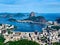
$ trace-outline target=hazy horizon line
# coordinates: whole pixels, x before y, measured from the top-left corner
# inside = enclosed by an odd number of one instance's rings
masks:
[[[32,13],[30,12],[0,12],[1,13]],[[41,12],[44,13],[60,13],[60,12]],[[33,12],[36,13],[40,13],[38,12]]]

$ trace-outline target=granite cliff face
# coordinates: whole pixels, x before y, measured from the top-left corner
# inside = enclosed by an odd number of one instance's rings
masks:
[[[24,20],[29,20],[37,22],[46,22],[46,19],[42,16],[38,16],[36,17],[34,12],[31,12],[29,17],[26,19]]]

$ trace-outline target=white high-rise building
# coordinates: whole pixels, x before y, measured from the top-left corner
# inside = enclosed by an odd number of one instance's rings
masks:
[[[1,35],[1,31],[0,29],[0,33]]]

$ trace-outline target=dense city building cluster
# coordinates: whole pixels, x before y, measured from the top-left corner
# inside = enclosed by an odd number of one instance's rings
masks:
[[[0,34],[2,34],[3,35],[5,39],[4,43],[8,42],[9,41],[17,41],[22,39],[26,39],[30,40],[35,41],[40,44],[45,44],[43,45],[47,44],[51,44],[55,42],[60,42],[60,26],[56,21],[52,22],[53,21],[48,21],[46,26],[44,27],[46,28],[42,28],[42,32],[38,32],[37,30],[34,32],[15,32],[10,30],[11,29],[15,28],[14,27],[14,25],[5,24],[1,24],[0,27]],[[10,31],[9,33],[8,28]]]

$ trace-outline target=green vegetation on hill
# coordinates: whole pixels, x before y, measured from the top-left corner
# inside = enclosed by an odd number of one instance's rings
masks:
[[[4,45],[4,43],[3,43],[5,39],[4,39],[3,35],[0,35],[0,45]]]
[[[29,40],[23,39],[16,41],[10,41],[6,43],[4,43],[1,41],[0,40],[0,45],[41,45],[37,43],[37,42]],[[2,41],[2,38],[1,39]]]
[[[0,42],[0,45],[4,45],[4,43]]]
[[[60,26],[52,26],[51,28],[59,30],[60,28]]]
[[[12,42],[14,41],[10,41],[5,44],[5,45],[9,44],[7,45],[39,45],[39,44],[33,41],[28,41],[30,40],[21,39],[23,40],[16,41]]]
[[[52,44],[54,45],[60,45],[60,43],[59,42],[55,42],[55,43]]]
[[[3,35],[0,35],[0,43],[3,42],[5,41],[3,40],[5,40]]]
[[[33,21],[40,22],[46,21],[44,17],[42,16],[36,16],[38,17],[32,16],[34,17],[30,17],[24,20],[29,20]]]

